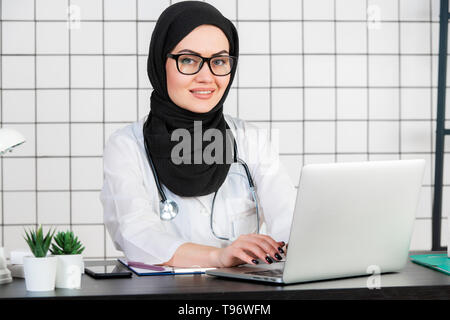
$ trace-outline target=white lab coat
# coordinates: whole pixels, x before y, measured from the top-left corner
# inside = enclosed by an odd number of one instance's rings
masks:
[[[217,193],[214,208],[214,230],[217,235],[231,237],[230,241],[217,239],[211,232],[210,223],[211,207],[214,193],[205,196],[193,197],[182,197],[174,194],[163,185],[167,198],[175,201],[179,207],[179,213],[172,221],[162,221],[159,216],[159,206],[160,198],[145,151],[143,136],[143,125],[146,118],[118,130],[111,135],[104,149],[104,182],[100,197],[104,210],[104,222],[116,249],[122,251],[129,260],[139,261],[155,264],[168,261],[181,244],[188,242],[219,247],[226,247],[239,235],[256,231],[256,222],[255,205],[250,196],[247,180],[235,180],[239,175],[231,173],[241,171],[243,166],[233,164],[227,178]],[[232,130],[237,143],[239,157],[247,163],[256,188],[258,198],[261,232],[269,235],[277,241],[288,241],[296,193],[295,188],[279,160],[277,151],[268,138],[268,134],[255,126],[225,114],[225,119]]]

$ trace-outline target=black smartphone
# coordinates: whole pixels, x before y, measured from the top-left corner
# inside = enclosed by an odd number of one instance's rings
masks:
[[[132,276],[132,272],[119,265],[101,265],[97,266],[93,266],[85,267],[85,273],[92,277],[96,279],[100,279],[121,278],[129,278]]]

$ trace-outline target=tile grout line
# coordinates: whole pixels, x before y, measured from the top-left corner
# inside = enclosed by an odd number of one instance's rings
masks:
[[[366,161],[369,161],[370,157],[370,101],[370,91],[369,87],[370,71],[369,65],[370,67],[369,59],[370,61],[369,50],[369,39],[370,35],[369,31],[368,10],[368,4],[369,0],[365,0],[366,6],[366,51],[367,55],[366,64],[366,86],[368,87],[366,90],[366,146]]]
[[[68,140],[69,146],[69,201],[69,222],[70,230],[73,231],[72,224],[73,220],[72,213],[73,215],[72,208],[72,150],[72,136],[71,109],[72,93],[71,86],[72,88],[71,75],[72,68],[71,63],[71,29],[72,27],[70,19],[70,12],[68,12],[67,22],[68,34],[68,46],[69,60],[68,79],[68,83],[69,91],[68,89],[69,99],[68,103],[69,113],[68,115],[69,119],[69,136]],[[71,0],[68,0],[69,11],[71,7]]]
[[[103,130],[103,136],[102,140],[103,144],[103,150],[104,150],[106,143],[105,139],[106,137],[106,119],[105,114],[106,110],[105,95],[106,82],[105,77],[105,64],[106,66],[105,59],[105,0],[102,0],[102,98],[103,110],[102,114]],[[103,254],[105,258],[106,256],[106,231],[104,226],[103,228]]]
[[[15,53],[3,53],[3,56],[8,57],[32,57],[36,56],[43,57],[64,57],[68,56],[87,57],[100,57],[104,56],[111,57],[135,57],[136,55],[142,57],[147,57],[147,54],[125,53],[75,53],[71,54],[59,53],[38,53],[34,54],[30,53],[22,53],[19,52]],[[312,57],[321,56],[333,56],[336,54],[332,52],[309,52],[305,53],[299,52],[259,52],[261,53],[253,52],[252,53],[246,52],[240,52],[239,56],[270,56],[268,55],[277,56],[314,56]],[[387,56],[392,56],[396,57],[400,56],[398,53],[386,52],[369,53],[365,52],[344,52],[338,54],[341,56],[381,56],[379,57]],[[405,52],[400,55],[402,56],[421,57],[428,57],[430,56],[438,58],[438,53]],[[450,56],[449,52],[448,56]]]
[[[342,19],[338,20],[318,19],[277,19],[268,20],[266,19],[240,19],[241,22],[281,22],[298,23],[303,21],[310,23],[332,23],[336,22],[343,23],[365,23],[367,20],[346,20]],[[3,22],[29,22],[33,21],[40,22],[66,22],[66,20],[58,19],[4,19]],[[425,20],[384,20],[380,19],[379,21],[383,23],[414,23],[425,24],[430,23],[429,19]],[[80,19],[81,22],[117,22],[117,21],[126,23],[135,22],[135,20],[129,20],[125,19],[121,20],[107,19],[102,20],[94,19]],[[157,22],[157,19],[142,19],[141,22],[151,23],[152,22]],[[439,24],[439,19],[430,21],[432,24]],[[237,19],[228,19],[233,22],[237,22]],[[170,1],[170,5],[173,3]]]
[[[334,96],[334,122],[333,120],[334,126],[334,162],[337,162],[338,158],[337,152],[338,136],[338,121],[337,116],[338,112],[337,107],[338,109],[337,94],[337,81],[338,65],[337,56],[338,58],[337,47],[337,34],[336,11],[336,0],[334,0],[333,5],[334,6],[333,10],[334,24],[333,22],[334,50],[334,88],[333,92]]]
[[[271,16],[272,0],[268,0],[268,10],[269,24],[268,22],[269,30],[268,38],[269,44],[269,49],[268,47],[269,55],[269,139],[273,145],[272,137],[273,121],[272,123],[273,115],[272,104],[273,102],[272,97],[273,81],[272,74],[273,76],[272,70],[273,66],[272,43],[272,25]],[[278,141],[274,142],[278,144]]]
[[[347,85],[345,86],[337,86],[338,89],[405,89],[437,89],[437,86],[432,85],[430,86],[419,85],[395,86],[351,86]],[[272,89],[334,89],[336,86],[273,86]],[[270,89],[270,87],[266,86],[232,86],[231,89]],[[69,90],[69,87],[39,87],[35,90],[53,90],[51,91]],[[78,87],[76,88],[71,88],[71,90],[102,90],[102,87]],[[19,88],[3,88],[4,91],[26,91],[33,90],[30,88]],[[105,89],[112,90],[131,90],[137,88],[129,87],[112,87]],[[139,90],[152,90],[152,87],[143,87]],[[95,121],[86,121],[86,123],[90,123]],[[450,85],[445,88],[450,89]],[[116,121],[107,121],[110,122],[118,122]],[[446,119],[450,121],[450,118]]]
[[[0,0],[0,127],[3,127],[4,123],[3,122],[3,107],[4,103],[3,94],[3,19],[2,21],[3,15],[3,2],[4,1]],[[0,247],[4,247],[4,195],[3,191],[4,187],[3,180],[4,171],[3,162],[3,157],[0,161],[0,188],[1,196],[0,194],[1,206],[0,208],[1,212],[1,232]]]
[[[429,2],[429,11],[430,9],[429,18],[429,24],[430,26],[429,37],[430,52],[429,50],[430,56],[430,65],[429,63],[430,69],[430,84],[432,84],[433,74],[432,62],[432,58],[431,55],[433,50],[432,39],[432,35],[433,35],[431,22],[432,10],[432,5],[431,0]],[[431,120],[429,124],[430,126],[430,146],[431,154],[432,154],[434,149],[433,144],[433,135],[432,130],[433,124],[432,126],[433,121]],[[432,115],[433,105],[432,96],[433,94],[431,88],[430,91],[430,119],[432,119],[433,113]],[[430,184],[432,184],[433,169],[433,165],[431,160],[430,167],[431,172],[430,177]],[[430,194],[431,198],[429,199],[432,199],[433,194],[430,189]],[[422,184],[422,188],[424,187]]]
[[[236,91],[236,117],[239,118],[239,114],[240,106],[239,102],[240,98],[239,82],[240,76],[239,77],[240,71],[238,67],[237,66],[236,75],[237,88]],[[235,1],[236,27],[236,28],[239,33],[239,21],[240,21],[238,13],[239,13],[238,8],[238,0]],[[241,55],[241,53],[238,54]]]
[[[139,121],[140,117],[139,112],[140,103],[139,94],[139,81],[140,77],[139,58],[139,18],[138,14],[139,10],[139,2],[140,1],[136,0],[135,4],[136,8],[136,29],[135,27],[136,37],[135,39],[136,43],[136,121]]]
[[[37,191],[38,189],[38,148],[37,143],[38,139],[37,128],[37,122],[38,124],[37,117],[38,112],[37,95],[37,52],[37,0],[34,0],[34,103],[35,113],[34,126],[35,140],[34,142],[35,146],[34,150],[35,180],[35,188],[34,192],[35,196],[35,226],[37,229],[39,219],[38,215],[38,211],[37,209],[39,204],[38,201]]]
[[[399,89],[398,98],[398,102],[399,106],[398,115],[399,124],[398,131],[398,156],[400,160],[402,157],[402,151],[401,141],[402,137],[401,132],[402,125],[401,127],[402,105],[402,100],[401,95],[402,91],[403,90]],[[398,30],[398,40],[399,38],[398,45],[398,80],[399,86],[401,89],[402,79],[402,72],[401,74],[402,69],[401,64],[402,64],[401,53],[401,22],[399,22],[398,25],[397,32]],[[398,9],[397,12],[398,16],[398,20],[400,21],[400,15],[401,17],[400,10],[401,6],[400,4],[400,0],[397,0],[397,5]]]
[[[306,165],[305,164],[305,86],[305,57],[306,56],[302,55],[302,88],[303,86],[302,93],[302,102],[301,100],[302,108],[302,118],[301,122],[302,126],[301,135],[301,140],[302,166]],[[304,1],[301,1],[301,51],[303,54],[304,50]]]

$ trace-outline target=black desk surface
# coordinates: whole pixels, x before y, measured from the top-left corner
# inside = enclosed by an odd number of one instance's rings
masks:
[[[82,277],[81,289],[57,289],[47,292],[30,292],[26,291],[24,279],[14,278],[12,283],[0,285],[0,299],[90,299],[148,299],[155,300],[162,299],[166,300],[177,299],[259,299],[263,300],[306,299],[450,299],[450,276],[418,265],[408,261],[406,267],[399,273],[382,274],[380,280],[381,289],[367,289],[368,276],[288,285],[267,284],[240,280],[230,280],[206,275],[146,276],[139,277],[133,274],[133,278],[96,280],[85,274]],[[86,266],[99,264],[95,261],[85,261]]]

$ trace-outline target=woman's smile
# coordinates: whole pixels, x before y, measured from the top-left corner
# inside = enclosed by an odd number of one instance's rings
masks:
[[[192,94],[195,97],[199,99],[210,99],[214,94],[216,90],[213,88],[197,88],[189,90]]]

